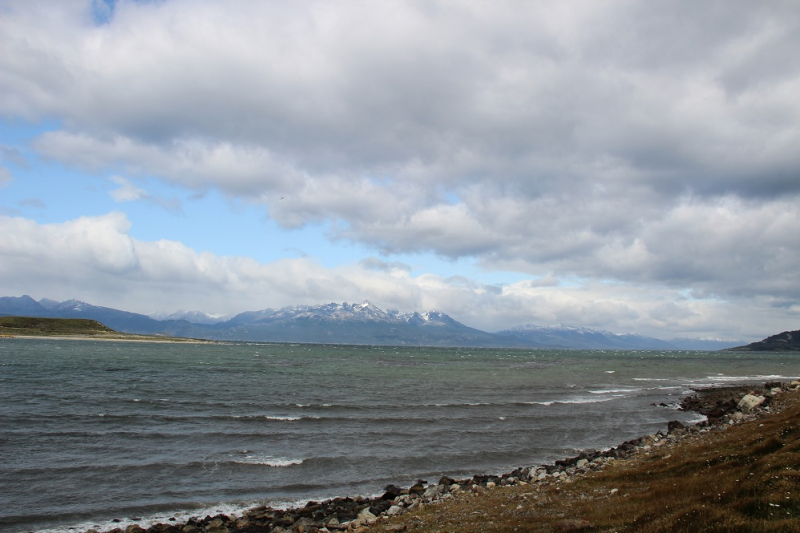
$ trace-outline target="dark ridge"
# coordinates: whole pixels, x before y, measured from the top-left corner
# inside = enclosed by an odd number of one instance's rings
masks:
[[[763,340],[746,345],[728,349],[731,351],[800,351],[800,329],[793,331],[786,331],[769,337]]]

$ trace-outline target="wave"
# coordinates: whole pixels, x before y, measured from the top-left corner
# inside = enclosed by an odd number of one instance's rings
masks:
[[[539,405],[550,406],[556,404],[585,404],[600,403],[612,401],[623,396],[615,396],[603,397],[576,397],[557,400],[535,401],[525,402],[526,404],[533,405]]]
[[[600,390],[589,390],[588,392],[591,394],[609,394],[640,392],[643,389],[602,389]]]
[[[16,474],[27,476],[47,476],[69,474],[101,475],[105,472],[112,472],[116,475],[120,475],[124,472],[139,473],[146,471],[162,472],[166,470],[173,470],[186,469],[193,472],[198,469],[215,468],[237,465],[260,465],[272,467],[285,467],[303,464],[307,459],[276,457],[264,454],[252,455],[242,453],[240,457],[230,456],[183,462],[159,461],[147,461],[96,465],[98,464],[73,464],[62,466],[51,466],[47,468],[24,466],[17,468],[12,467],[7,470]]]
[[[270,455],[259,454],[257,455],[247,455],[241,459],[232,461],[235,463],[253,465],[261,465],[273,467],[288,467],[303,464],[304,460],[302,459],[294,459],[279,457],[277,458]]]
[[[714,382],[748,382],[771,381],[775,381],[796,379],[797,378],[779,375],[762,375],[740,376],[728,376],[721,374],[717,374],[719,375],[709,376],[704,379]]]

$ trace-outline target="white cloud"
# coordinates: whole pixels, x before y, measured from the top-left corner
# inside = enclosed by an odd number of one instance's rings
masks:
[[[108,180],[120,186],[109,193],[115,201],[121,202],[144,201],[175,213],[181,213],[181,209],[180,202],[176,199],[169,199],[154,195],[141,188],[136,186],[127,179],[121,176],[111,176]]]
[[[648,323],[681,328],[738,299],[790,309],[798,302],[800,171],[800,13],[791,2],[663,3],[640,1],[503,2],[307,1],[283,3],[170,0],[163,2],[118,2],[112,13],[93,13],[89,2],[74,1],[43,4],[11,0],[1,7],[0,42],[4,48],[0,114],[33,121],[57,117],[60,126],[32,142],[39,154],[98,176],[121,175],[112,194],[119,201],[148,201],[175,208],[144,190],[152,178],[200,194],[212,188],[246,203],[263,205],[268,216],[287,229],[321,221],[331,227],[330,238],[355,241],[385,253],[432,253],[449,258],[475,258],[484,269],[585,279],[593,290],[574,291],[550,285],[502,297],[435,277],[402,278],[402,269],[368,267],[370,284],[314,267],[305,259],[293,265],[310,276],[306,282],[282,280],[285,299],[317,297],[325,288],[335,295],[371,289],[398,307],[448,301],[464,305],[464,315],[478,317],[482,308],[521,317],[534,305],[553,306],[548,318],[613,315],[648,328]],[[262,266],[218,257],[189,259],[193,253],[165,243],[137,272],[149,272],[160,254],[195,265],[193,276],[227,287],[263,282]],[[601,292],[609,280],[640,289],[629,298],[657,304],[633,304]],[[681,300],[674,295],[685,289],[720,300]],[[142,244],[137,259],[156,243]],[[0,183],[11,179],[0,169]]]
[[[84,217],[58,224],[40,225],[28,219],[1,217],[0,222],[9,237],[0,245],[0,271],[4,293],[61,299],[79,297],[94,304],[141,312],[174,311],[177,306],[225,314],[287,305],[369,300],[385,309],[443,311],[470,326],[492,331],[529,323],[547,324],[560,322],[663,336],[664,332],[736,339],[746,333],[756,336],[782,326],[786,328],[800,317],[800,309],[788,312],[766,299],[752,300],[694,299],[674,289],[644,285],[583,281],[565,284],[552,277],[499,287],[477,283],[461,277],[446,278],[430,274],[412,276],[404,265],[390,265],[374,260],[365,265],[353,264],[330,269],[309,258],[287,259],[262,264],[246,257],[226,257],[194,250],[176,241],[143,242],[129,237],[130,222],[119,212],[97,217]]]
[[[117,202],[126,202],[139,200],[147,197],[148,195],[146,191],[133,185],[130,181],[120,176],[112,176],[108,180],[119,185],[119,188],[111,191],[111,195]]]

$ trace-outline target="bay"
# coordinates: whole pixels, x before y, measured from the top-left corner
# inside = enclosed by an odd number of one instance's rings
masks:
[[[696,421],[698,415],[675,410],[676,403],[694,387],[796,379],[800,374],[800,356],[789,353],[527,350],[266,344],[203,344],[100,342],[68,340],[1,339],[0,350],[0,526],[3,531],[59,531],[94,528],[106,529],[131,523],[235,511],[257,503],[284,505],[333,497],[377,494],[389,483],[408,485],[420,478],[435,482],[443,474],[456,477],[505,472],[520,466],[549,463],[588,448],[603,449],[635,437],[665,429],[668,420]]]

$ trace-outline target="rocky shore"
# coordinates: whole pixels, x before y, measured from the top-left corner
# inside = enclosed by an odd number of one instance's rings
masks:
[[[252,508],[237,516],[220,515],[192,518],[184,523],[171,522],[152,525],[146,529],[136,525],[111,530],[106,533],[317,533],[341,531],[407,531],[409,524],[391,518],[465,496],[485,496],[497,487],[550,487],[570,483],[590,473],[599,471],[611,464],[674,445],[687,438],[698,437],[762,416],[771,411],[773,399],[787,392],[800,390],[800,380],[789,383],[767,382],[763,388],[745,387],[725,387],[697,390],[695,395],[683,399],[679,408],[704,414],[708,420],[687,427],[676,421],[670,422],[666,430],[627,441],[606,451],[586,450],[576,456],[557,461],[549,465],[526,466],[501,475],[477,475],[467,479],[441,478],[434,483],[419,479],[413,486],[405,488],[389,485],[381,496],[373,498],[354,497],[336,498],[320,502],[310,501],[303,508],[279,509],[266,506]],[[579,519],[564,518],[553,530],[562,531],[581,531],[591,525]],[[85,533],[98,533],[92,529]]]

